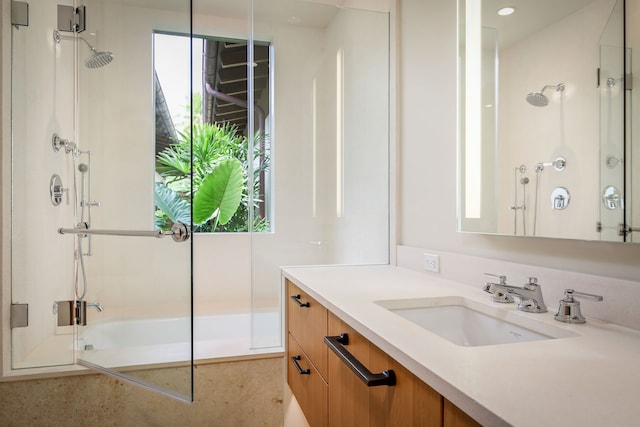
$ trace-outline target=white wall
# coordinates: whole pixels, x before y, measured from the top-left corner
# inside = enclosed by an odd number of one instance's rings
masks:
[[[456,119],[457,79],[456,2],[448,0],[400,0],[399,30],[400,34],[399,101],[400,152],[398,170],[399,179],[398,244],[463,254],[467,254],[561,269],[632,279],[640,278],[640,245],[533,238],[490,236],[458,233],[456,229]]]

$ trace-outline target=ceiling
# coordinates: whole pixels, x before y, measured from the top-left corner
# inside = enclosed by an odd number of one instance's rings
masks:
[[[498,29],[500,48],[506,47],[576,12],[597,0],[482,0],[482,26]],[[499,16],[496,11],[506,6],[515,7],[515,12],[508,16]]]

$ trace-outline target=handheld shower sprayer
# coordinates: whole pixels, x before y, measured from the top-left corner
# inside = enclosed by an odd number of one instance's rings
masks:
[[[107,51],[99,51],[92,46],[89,42],[82,37],[78,36],[78,38],[84,42],[90,49],[92,53],[90,57],[84,61],[87,68],[93,69],[100,68],[109,64],[114,58],[113,52]],[[58,30],[54,30],[54,40],[56,44],[60,44],[61,40],[64,38],[70,38],[72,37],[62,36]]]
[[[564,82],[556,85],[547,85],[542,88],[539,92],[534,92],[530,93],[526,96],[526,100],[530,105],[538,107],[543,107],[549,104],[549,99],[544,93],[545,90],[551,88],[555,88],[556,92],[563,92],[565,88]]]

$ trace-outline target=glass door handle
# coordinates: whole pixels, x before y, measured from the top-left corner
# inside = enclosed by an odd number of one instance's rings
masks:
[[[123,236],[138,237],[150,237],[163,238],[167,236],[171,236],[175,242],[183,242],[189,240],[191,233],[189,228],[186,224],[180,223],[175,223],[170,231],[156,230],[151,230],[147,231],[143,230],[107,230],[83,228],[87,225],[83,223],[79,228],[59,228],[58,231],[60,234],[93,235]]]

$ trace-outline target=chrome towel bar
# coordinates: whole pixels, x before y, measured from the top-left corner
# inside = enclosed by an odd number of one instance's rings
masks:
[[[58,231],[61,234],[92,235],[124,236],[137,237],[148,237],[163,238],[166,236],[172,236],[173,240],[177,242],[182,242],[187,241],[190,237],[190,228],[185,224],[181,223],[173,224],[171,231],[155,230],[146,231],[144,230],[108,230],[92,229],[86,228],[86,224],[82,223],[78,228],[59,228]]]

